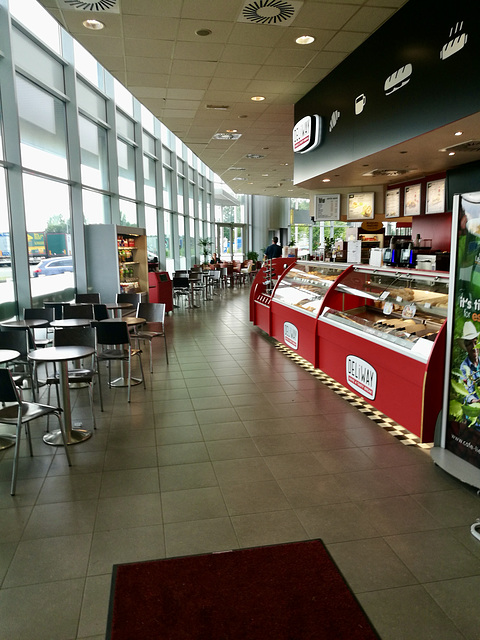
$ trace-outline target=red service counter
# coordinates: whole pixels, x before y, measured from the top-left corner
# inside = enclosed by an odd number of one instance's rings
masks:
[[[449,273],[401,269],[377,268],[366,265],[352,265],[298,261],[284,269],[277,281],[267,304],[263,297],[252,292],[251,305],[255,312],[252,321],[273,337],[420,438],[421,442],[432,442],[437,421],[442,407]]]
[[[153,271],[148,273],[149,297],[149,302],[160,303],[165,303],[165,313],[173,311],[173,289],[172,282],[168,273],[168,272]]]

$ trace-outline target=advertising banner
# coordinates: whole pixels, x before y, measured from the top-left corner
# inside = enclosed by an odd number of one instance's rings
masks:
[[[480,468],[480,292],[480,192],[462,194],[455,197],[454,214],[452,224],[452,253],[456,251],[456,264],[449,293],[449,304],[451,312],[449,327],[449,353],[447,359],[450,363],[447,373],[449,385],[444,444],[445,448],[466,462]]]

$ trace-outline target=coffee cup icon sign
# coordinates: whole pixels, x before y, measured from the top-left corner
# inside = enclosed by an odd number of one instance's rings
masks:
[[[355,115],[357,115],[361,114],[363,110],[367,100],[365,94],[361,93],[355,100]]]

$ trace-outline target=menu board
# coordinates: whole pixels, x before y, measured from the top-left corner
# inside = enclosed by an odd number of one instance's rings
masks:
[[[387,190],[386,194],[385,205],[385,218],[393,218],[400,217],[400,188],[396,188]]]
[[[315,221],[325,221],[340,220],[340,194],[320,194],[315,196],[314,200],[315,206]]]
[[[426,214],[443,213],[445,210],[445,179],[427,182],[426,205]]]
[[[404,196],[404,216],[413,216],[420,215],[421,209],[421,183],[416,185],[406,186]]]
[[[347,220],[358,220],[373,219],[374,215],[374,192],[370,192],[366,193],[348,194],[347,215]]]

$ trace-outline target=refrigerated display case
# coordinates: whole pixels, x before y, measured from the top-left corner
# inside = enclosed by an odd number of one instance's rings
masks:
[[[271,304],[270,335],[294,350],[302,357],[315,365],[317,357],[316,332],[316,322],[323,305],[326,294],[336,280],[350,266],[343,263],[307,261],[298,261],[293,264],[281,276],[273,292]]]
[[[365,399],[381,411],[420,438],[421,442],[432,442],[442,405],[449,273],[381,268],[376,269],[365,265],[355,265],[340,276],[325,296],[325,302],[317,323],[318,368]]]
[[[114,302],[117,293],[140,293],[147,301],[149,288],[148,279],[148,268],[146,238],[145,229],[134,227],[127,227],[109,224],[103,225],[85,225],[86,260],[87,264],[87,286],[89,291],[100,292],[102,302]]]
[[[295,258],[277,258],[265,261],[257,273],[251,286],[250,295],[250,320],[257,326],[270,335],[271,325],[271,311],[272,293],[276,286],[279,279],[289,267],[298,260]]]

